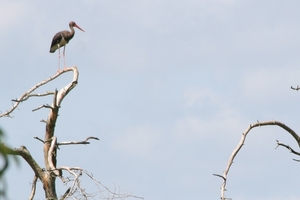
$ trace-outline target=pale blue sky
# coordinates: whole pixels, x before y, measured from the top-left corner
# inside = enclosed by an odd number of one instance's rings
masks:
[[[299,93],[291,90],[290,86],[300,84],[300,24],[299,1],[260,1],[212,0],[160,1],[156,0],[64,1],[11,1],[5,0],[0,2],[0,67],[1,72],[0,87],[0,112],[11,108],[11,99],[17,98],[35,84],[55,74],[58,66],[57,53],[49,54],[50,43],[56,32],[68,29],[68,23],[73,19],[86,33],[76,30],[76,34],[66,48],[66,60],[68,67],[76,64],[80,72],[79,83],[63,102],[56,128],[57,141],[81,140],[92,135],[101,139],[86,146],[63,146],[58,153],[58,165],[71,166],[80,166],[93,173],[99,181],[111,188],[117,185],[122,190],[142,197],[146,200],[219,199],[222,180],[211,175],[215,173],[222,174],[231,153],[238,143],[242,133],[250,123],[274,119],[285,123],[297,132],[299,128]],[[235,161],[228,176],[227,197],[240,200],[265,199],[299,199],[299,163],[292,161],[293,155],[283,148],[275,149],[277,139],[297,149],[296,143],[291,136],[279,128],[265,127],[252,130],[249,135],[245,145]],[[13,114],[14,118],[1,118],[0,125],[6,132],[7,143],[14,148],[24,144],[42,166],[42,144],[32,138],[36,136],[43,138],[45,127],[39,120],[47,118],[48,110],[30,111],[43,104],[51,103],[52,97],[31,99],[21,104]],[[7,175],[8,193],[11,200],[29,198],[33,173],[23,160],[20,167],[11,167]],[[72,79],[71,73],[38,90],[42,92],[63,87]],[[42,186],[39,182],[36,199],[44,199]],[[86,180],[83,185],[94,192],[93,182]],[[60,196],[67,188],[61,186],[57,189]]]

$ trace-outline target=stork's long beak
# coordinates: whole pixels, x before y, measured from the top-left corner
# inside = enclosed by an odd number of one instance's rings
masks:
[[[86,32],[76,24],[74,24],[75,27],[84,32]]]

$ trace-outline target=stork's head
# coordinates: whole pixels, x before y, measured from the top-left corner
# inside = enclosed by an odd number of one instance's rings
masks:
[[[84,32],[86,32],[78,26],[74,21],[71,21],[69,24],[70,27],[75,27]]]

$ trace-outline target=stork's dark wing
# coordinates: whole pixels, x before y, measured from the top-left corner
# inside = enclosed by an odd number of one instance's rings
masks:
[[[50,48],[50,53],[54,53],[58,48],[58,47],[57,43],[58,44],[61,42],[62,38],[62,32],[58,32],[53,38]]]

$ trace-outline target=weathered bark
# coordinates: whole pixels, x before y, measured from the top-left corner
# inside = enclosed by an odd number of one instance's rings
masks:
[[[76,67],[70,68],[74,73],[73,81],[59,91],[55,90],[53,102],[46,122],[46,130],[44,142],[44,157],[45,167],[47,172],[42,181],[45,192],[46,199],[50,199],[57,200],[56,190],[55,185],[56,176],[58,175],[56,167],[57,159],[56,161],[57,154],[57,150],[56,139],[55,137],[55,142],[53,142],[54,138],[55,127],[59,111],[60,105],[65,96],[76,86],[78,79],[78,71]]]
[[[46,130],[44,142],[44,157],[45,167],[48,172],[42,182],[43,182],[43,187],[45,191],[46,199],[52,198],[50,199],[57,199],[55,184],[55,179],[56,179],[53,173],[53,169],[51,168],[51,164],[49,163],[48,156],[49,153],[53,153],[51,161],[55,168],[56,168],[56,146],[54,151],[53,152],[49,152],[52,137],[54,136],[55,126],[57,120],[59,108],[56,104],[57,93],[56,89],[54,95],[54,100],[47,120],[46,123]]]

